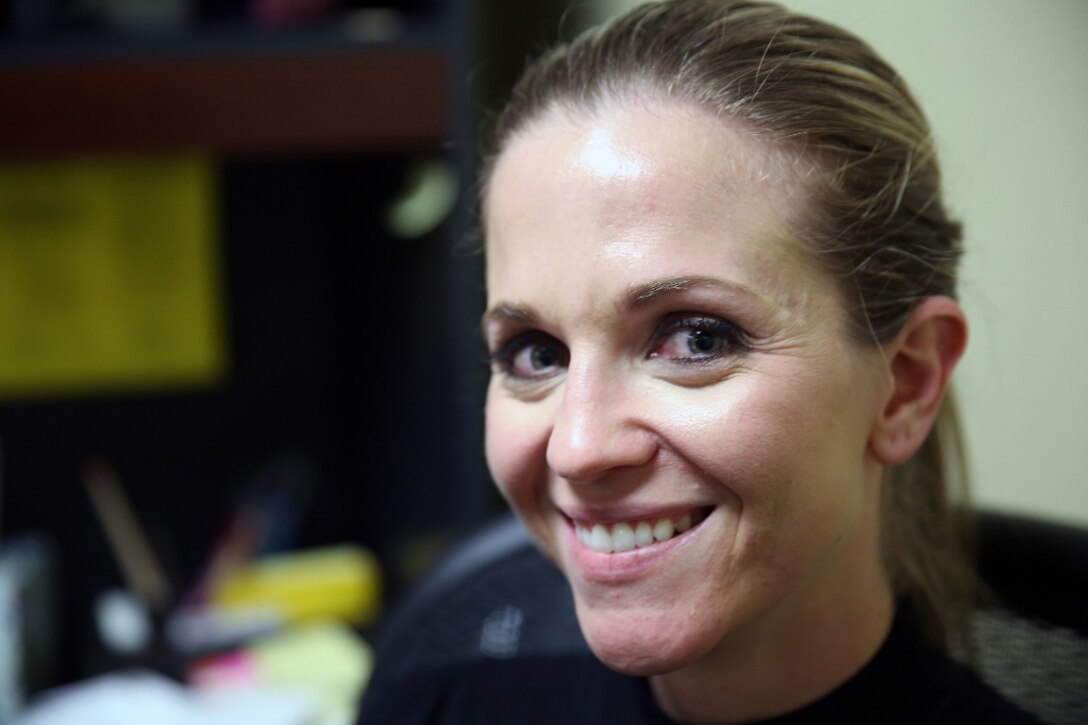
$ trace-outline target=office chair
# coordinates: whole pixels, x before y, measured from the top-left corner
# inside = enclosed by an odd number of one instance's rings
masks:
[[[988,512],[979,515],[978,530],[979,569],[993,602],[975,613],[981,676],[1005,696],[1052,725],[1083,725],[1088,722],[1088,530]],[[526,531],[514,517],[508,514],[480,530],[454,549],[394,612],[378,643],[378,668],[368,687],[376,688],[414,669],[482,658],[506,659],[531,654],[561,654],[588,650],[576,620],[570,590],[561,574],[539,554]]]

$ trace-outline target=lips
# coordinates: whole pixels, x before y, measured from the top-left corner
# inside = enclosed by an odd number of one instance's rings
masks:
[[[689,509],[675,509],[671,512],[635,515],[630,517],[596,517],[592,515],[567,516],[567,541],[569,560],[584,581],[616,584],[637,579],[664,561],[668,556],[684,547],[715,507],[693,507]]]

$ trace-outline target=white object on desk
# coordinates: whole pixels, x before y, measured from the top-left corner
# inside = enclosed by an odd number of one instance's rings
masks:
[[[133,671],[107,675],[47,692],[38,698],[29,710],[16,717],[12,725],[175,725],[236,725],[240,723],[260,723],[264,725],[310,725],[318,721],[315,703],[305,695],[288,691],[249,689],[209,696],[199,695],[171,680],[149,671]]]

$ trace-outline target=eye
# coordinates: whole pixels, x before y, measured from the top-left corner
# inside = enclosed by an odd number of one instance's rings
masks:
[[[720,318],[701,315],[683,315],[669,316],[656,332],[651,347],[649,358],[663,358],[685,362],[705,362],[741,352],[746,349],[744,333],[735,324]]]
[[[518,335],[501,346],[497,352],[492,355],[492,360],[503,372],[512,377],[525,379],[546,377],[566,367],[570,355],[565,346],[553,337],[537,330]]]

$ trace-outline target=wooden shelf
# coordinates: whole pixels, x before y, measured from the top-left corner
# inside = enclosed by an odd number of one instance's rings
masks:
[[[289,52],[152,53],[134,56],[106,56],[50,61],[0,63],[0,157],[19,158],[106,152],[155,152],[197,149],[219,152],[269,152],[420,147],[445,141],[449,128],[447,58],[440,45],[381,45],[369,48],[362,44],[355,50],[311,48]]]

